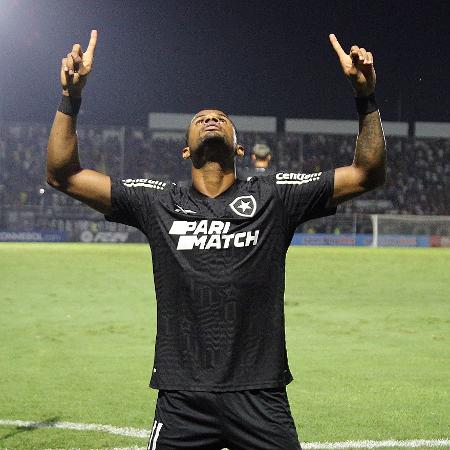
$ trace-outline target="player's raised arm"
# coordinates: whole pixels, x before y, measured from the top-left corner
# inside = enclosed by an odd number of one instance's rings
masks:
[[[61,61],[61,83],[63,91],[63,95],[61,103],[56,114],[50,134],[48,145],[47,170],[47,181],[51,186],[83,202],[104,214],[110,213],[111,207],[111,183],[109,177],[96,171],[82,168],[79,161],[76,128],[76,120],[81,101],[81,95],[88,76],[93,66],[94,53],[97,40],[97,31],[93,29],[87,49],[83,54],[80,44],[75,44],[69,54]]]
[[[376,80],[372,53],[363,48],[353,45],[348,54],[343,50],[335,35],[330,34],[330,41],[339,59],[343,71],[351,84],[356,101],[359,118],[359,132],[356,145],[354,159],[352,165],[345,167],[337,168],[335,172],[333,203],[338,204],[384,184],[386,165],[386,150],[384,136],[380,118],[374,95]]]

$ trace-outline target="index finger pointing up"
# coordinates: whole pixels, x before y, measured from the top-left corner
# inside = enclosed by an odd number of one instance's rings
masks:
[[[330,34],[329,37],[331,43],[338,56],[346,55],[345,51],[342,48],[339,42],[334,34]]]
[[[91,53],[93,56],[97,41],[97,30],[92,30],[91,33],[90,40],[87,48],[86,53]]]

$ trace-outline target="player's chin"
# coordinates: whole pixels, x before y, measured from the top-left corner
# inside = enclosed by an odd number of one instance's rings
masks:
[[[204,146],[206,144],[210,145],[215,144],[224,144],[226,141],[225,136],[219,131],[208,131],[202,136],[201,141],[201,142]]]

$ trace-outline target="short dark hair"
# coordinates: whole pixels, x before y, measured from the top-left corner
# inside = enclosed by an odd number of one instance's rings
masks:
[[[191,123],[192,122],[190,122],[186,131],[185,136],[185,144],[187,148],[189,145],[188,140],[189,134]]]

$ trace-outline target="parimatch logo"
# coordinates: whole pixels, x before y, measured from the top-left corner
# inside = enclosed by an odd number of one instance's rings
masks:
[[[199,221],[174,221],[169,231],[170,235],[178,235],[179,239],[177,245],[177,250],[190,250],[197,248],[202,250],[217,249],[226,249],[232,247],[245,247],[254,246],[258,243],[259,230],[249,231],[242,231],[235,233],[229,233],[230,229],[231,223],[217,220],[201,220]]]

